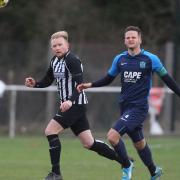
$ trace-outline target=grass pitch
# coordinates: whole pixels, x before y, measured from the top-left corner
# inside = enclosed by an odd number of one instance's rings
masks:
[[[43,180],[44,177],[50,169],[50,164],[48,148],[48,144],[45,137],[18,137],[14,139],[10,139],[5,137],[0,137],[0,180]],[[61,141],[62,143],[62,154],[61,158],[62,166],[62,170],[63,176],[65,180],[119,180],[121,175],[121,171],[120,167],[116,162],[108,160],[100,156],[93,152],[83,149],[80,143],[77,138],[71,138],[63,137]],[[179,138],[149,138],[148,141],[151,146],[155,162],[163,168],[164,173],[161,180],[180,180],[180,142]],[[138,156],[131,143],[128,139],[124,139],[125,143],[126,143],[129,154],[135,158],[135,167],[133,176],[133,180],[149,180],[149,174],[147,170],[141,162]]]

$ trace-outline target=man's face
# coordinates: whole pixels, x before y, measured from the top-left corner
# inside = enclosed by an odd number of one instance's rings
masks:
[[[140,34],[139,36],[137,31],[129,31],[125,33],[125,38],[124,42],[127,48],[129,49],[133,49],[140,48],[141,42],[142,42]]]
[[[58,57],[62,57],[63,56],[68,52],[69,48],[69,43],[62,37],[58,37],[60,38],[52,39],[51,41],[51,45],[52,51],[54,54],[55,55]]]

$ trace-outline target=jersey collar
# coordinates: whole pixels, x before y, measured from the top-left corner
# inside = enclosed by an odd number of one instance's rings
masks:
[[[136,57],[143,54],[144,53],[144,49],[141,49],[140,53],[137,54],[133,56],[128,53],[128,50],[127,52],[128,56],[132,57]]]

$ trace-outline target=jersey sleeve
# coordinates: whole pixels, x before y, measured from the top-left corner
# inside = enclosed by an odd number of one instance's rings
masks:
[[[120,60],[120,55],[117,55],[114,59],[110,68],[108,71],[108,74],[111,76],[116,77],[120,72],[120,68],[119,70],[118,64]]]
[[[71,57],[68,57],[66,64],[67,62],[67,67],[72,75],[72,77],[76,83],[76,86],[81,83],[83,82],[83,68],[81,62],[78,58],[74,56],[69,56]],[[73,91],[72,95],[70,99],[72,101],[76,100],[76,99],[79,95],[80,93],[76,90],[78,89],[74,88]]]
[[[152,61],[152,71],[157,73],[160,77],[162,77],[167,74],[167,71],[161,62],[159,58],[155,55],[153,55],[152,57],[151,55]]]
[[[82,83],[83,79],[83,74],[81,61],[77,58],[75,57],[71,57],[69,58],[68,58],[66,63],[69,70],[72,75],[72,77],[75,81],[78,85],[79,84]]]
[[[170,89],[180,97],[180,88],[176,81],[168,74],[167,74],[162,77],[161,78]]]
[[[92,82],[92,87],[100,87],[105,86],[111,83],[115,78],[115,77],[108,74],[106,76],[96,81]]]
[[[36,82],[35,87],[38,88],[44,88],[50,86],[53,82],[54,81],[53,68],[50,66],[52,65],[50,65],[46,73],[42,79],[40,81]]]

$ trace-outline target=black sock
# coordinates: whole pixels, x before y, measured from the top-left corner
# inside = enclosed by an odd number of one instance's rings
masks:
[[[120,139],[119,143],[115,146],[114,147],[115,150],[121,160],[119,160],[123,163],[121,163],[124,168],[126,168],[130,167],[130,163],[129,158],[127,154],[127,152],[123,141]]]
[[[153,176],[155,175],[155,171],[156,167],[154,164],[152,157],[151,151],[148,145],[146,143],[146,147],[145,145],[144,149],[140,150],[138,150],[138,153],[140,157],[143,162],[147,167],[152,177]]]
[[[118,162],[118,163],[122,163],[120,161],[120,159],[117,153],[107,144],[102,141],[98,140],[95,140],[93,144],[90,149],[91,150],[96,152],[100,155],[105,157],[111,160],[114,160]]]
[[[54,134],[52,135],[48,135],[47,137],[49,144],[49,148],[50,156],[52,167],[52,172],[57,173],[55,174],[60,174],[60,168],[59,164],[60,160],[61,146],[60,139],[59,141],[58,135]]]

